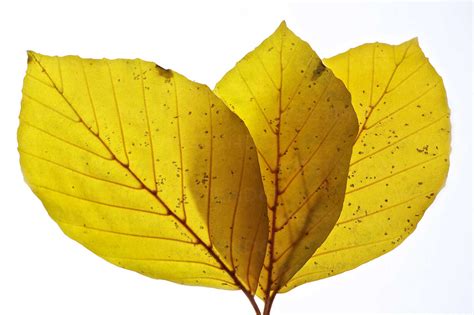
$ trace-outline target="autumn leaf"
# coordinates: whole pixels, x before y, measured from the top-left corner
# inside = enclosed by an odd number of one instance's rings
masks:
[[[446,94],[442,80],[421,50],[416,38],[396,46],[378,43],[366,44],[325,60],[325,64],[342,80],[351,93],[353,104],[359,120],[359,131],[352,155],[344,207],[339,220],[327,239],[304,266],[280,292],[284,292],[304,283],[328,277],[349,270],[388,252],[397,246],[413,232],[424,213],[444,184],[448,171],[450,147],[450,122]]]
[[[263,315],[269,315],[275,296],[304,283],[321,279],[350,270],[395,248],[411,233],[444,184],[449,167],[450,137],[449,109],[442,80],[422,52],[416,39],[394,46],[380,43],[366,44],[322,61],[308,44],[291,32],[283,22],[277,30],[231,69],[216,86],[214,93],[206,86],[190,81],[180,74],[139,59],[98,60],[75,57],[51,57],[29,52],[27,73],[24,82],[18,139],[21,164],[25,180],[66,235],[113,264],[151,277],[183,284],[241,290],[247,296],[257,315],[261,314],[254,298],[255,293],[266,301]]]
[[[283,22],[273,35],[268,38],[240,61],[222,79],[216,86],[215,92],[247,125],[258,149],[261,172],[267,198],[270,230],[266,259],[260,280],[260,290],[257,294],[266,299],[269,305],[277,292],[304,264],[325,239],[338,219],[342,206],[352,145],[357,132],[357,122],[348,91],[340,80],[336,78],[330,70],[326,68],[311,47],[289,30]]]
[[[263,261],[268,234],[266,205],[255,146],[243,122],[234,114],[205,86],[192,82],[175,72],[141,60],[96,60],[73,57],[50,57],[30,52],[24,86],[18,138],[21,165],[26,181],[64,233],[111,263],[152,277],[184,284],[230,289],[241,289],[253,301]]]

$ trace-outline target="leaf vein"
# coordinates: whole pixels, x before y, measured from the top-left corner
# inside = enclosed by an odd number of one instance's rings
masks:
[[[404,105],[395,110],[377,121],[368,126],[366,126],[365,131],[369,130],[382,121],[387,119],[406,108],[415,102],[421,99],[426,95],[437,87],[441,80],[439,80],[434,84],[424,91],[418,96],[413,99]]]
[[[115,260],[129,260],[142,261],[163,262],[178,263],[193,264],[197,264],[206,266],[220,270],[223,270],[222,267],[211,264],[206,262],[198,261],[186,260],[157,258],[146,258],[124,257],[118,257],[104,256],[104,258]],[[190,244],[194,244],[196,243],[192,243]]]
[[[282,194],[290,187],[290,186],[294,180],[298,175],[303,173],[304,169],[314,157],[320,149],[325,142],[328,137],[334,129],[338,122],[338,120],[336,120],[330,128],[315,150],[311,153],[308,159],[302,164],[300,166],[293,176],[292,175],[284,187],[277,193]]]
[[[377,210],[366,214],[349,219],[343,221],[337,222],[336,226],[342,225],[351,222],[355,221],[375,215],[389,210],[421,197],[425,197],[431,193],[431,191],[426,193],[420,194],[413,196],[408,199],[402,201],[383,208]]]
[[[233,253],[234,247],[233,249],[234,237],[234,232],[236,228],[235,223],[237,211],[239,205],[240,197],[242,189],[243,178],[244,176],[245,166],[247,151],[247,145],[246,141],[244,142],[243,155],[242,162],[239,179],[239,192],[238,190],[236,201],[233,209],[232,220],[232,226],[230,238],[230,246],[229,250],[230,254],[230,260],[233,268],[235,271],[235,265],[233,257]]]
[[[315,110],[318,106],[323,98],[332,82],[333,77],[331,77],[330,80],[324,89],[317,101],[313,106],[310,112],[310,113],[307,114],[303,123],[296,132],[294,136],[290,141],[288,145],[281,155],[285,155],[292,146],[296,139],[311,117]]]
[[[88,78],[85,69],[83,60],[81,58],[80,62],[83,74],[85,80],[85,84],[88,96],[92,111],[93,111],[94,118],[97,131],[97,136],[99,133],[99,125],[96,112],[95,106],[92,98],[92,94],[90,88]]]
[[[82,121],[78,119],[74,119],[68,116],[54,108],[49,105],[46,104],[29,95],[24,92],[23,91],[23,96],[48,109],[60,115],[68,120],[73,122],[75,123],[79,123]]]
[[[141,87],[143,97],[143,101],[144,109],[147,125],[147,129],[148,137],[150,144],[150,152],[152,169],[153,179],[153,187],[152,192],[156,194],[157,190],[157,179],[155,167],[154,148],[153,142],[151,134],[151,130],[147,103],[143,76],[144,76],[141,61],[137,61],[139,66],[140,75]]]
[[[116,106],[117,118],[118,118],[119,126],[121,133],[122,144],[126,161],[124,164],[128,166],[130,162],[129,159],[126,147],[125,138],[123,127],[119,106],[115,89],[113,79],[110,63],[107,59],[107,61],[108,71],[110,79],[111,87],[112,92],[114,101]]]
[[[166,237],[147,235],[128,233],[118,231],[110,230],[99,228],[94,227],[83,224],[82,225],[63,221],[59,220],[55,220],[60,224],[67,225],[83,229],[91,230],[103,233],[107,233],[121,236],[141,238],[168,241],[176,242],[186,244],[196,245],[199,243],[184,240]]]
[[[180,162],[180,170],[181,192],[181,202],[183,214],[183,219],[185,223],[187,219],[186,210],[185,204],[186,204],[185,194],[184,177],[183,161],[182,148],[183,150],[182,144],[180,124],[180,117],[178,99],[178,94],[177,83],[175,78],[173,75],[173,83],[175,95],[176,118],[177,126],[178,141],[179,149],[178,147]]]
[[[437,123],[443,119],[447,117],[447,114],[443,114],[440,118],[438,118],[426,125],[412,132],[405,136],[398,139],[398,140],[391,143],[375,151],[370,154],[365,155],[361,158],[357,160],[351,162],[350,166],[352,167],[354,165],[387,149],[388,148],[392,147],[392,146],[401,142],[407,139],[421,131]]]
[[[395,172],[383,178],[377,180],[365,185],[359,187],[346,192],[346,195],[353,193],[366,188],[393,177],[403,173],[409,170],[428,163],[445,155],[446,154],[440,154],[426,160],[422,162],[417,163],[413,165],[403,169],[397,172]]]
[[[23,119],[21,119],[21,123],[29,126],[30,127],[35,129],[45,134],[62,142],[77,148],[81,150],[89,153],[105,160],[113,161],[114,157],[111,155],[110,157],[106,157],[96,153],[86,148],[82,147],[67,140],[57,136],[33,124]]]
[[[253,99],[259,110],[266,122],[268,126],[273,134],[276,134],[276,130],[273,127],[258,101],[252,90],[249,85],[247,81],[241,72],[239,66],[239,62],[236,66],[237,73],[239,74],[245,85],[252,96]]]
[[[282,110],[281,108],[281,113],[283,113],[287,111],[287,110],[294,100],[303,82],[306,77],[306,73],[308,70],[312,62],[312,61],[316,58],[312,55],[309,59],[308,63],[304,72],[301,76],[300,82],[298,84],[293,94],[286,105]],[[280,95],[282,93],[281,89],[280,91]]]
[[[153,211],[142,209],[112,204],[107,203],[75,195],[55,189],[48,187],[31,183],[30,184],[31,186],[63,195],[76,199],[96,204],[110,207],[139,212],[145,213],[162,216],[169,216],[169,214],[165,213],[160,213]]]
[[[62,164],[46,158],[37,155],[26,151],[19,148],[19,152],[47,162],[56,166],[84,176],[90,178],[101,181],[113,184],[132,189],[137,190],[143,190],[143,187],[139,186],[140,187],[136,187],[121,183],[106,179],[98,177],[94,175],[83,172],[72,168]]]

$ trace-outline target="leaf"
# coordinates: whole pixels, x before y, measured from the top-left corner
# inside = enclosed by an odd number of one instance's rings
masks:
[[[395,248],[413,231],[424,213],[444,184],[448,172],[450,145],[450,124],[446,93],[441,79],[422,52],[416,38],[397,46],[377,43],[363,45],[324,61],[344,83],[352,94],[353,102],[359,121],[359,133],[353,150],[343,210],[337,224],[327,239],[306,264],[289,282],[282,293],[301,284],[335,275],[354,268]]]
[[[267,201],[270,224],[269,242],[264,268],[261,275],[259,296],[268,299],[298,271],[325,239],[337,221],[342,205],[352,144],[357,132],[357,121],[350,102],[350,95],[341,81],[335,78],[331,71],[326,68],[310,46],[290,31],[283,22],[274,34],[246,56],[222,78],[215,88],[215,93],[244,120],[257,146]]]
[[[268,221],[256,152],[253,142],[244,125],[207,87],[190,81],[176,72],[163,69],[152,63],[139,60],[96,60],[73,57],[50,57],[30,52],[27,73],[24,82],[22,106],[18,136],[21,164],[26,181],[64,233],[111,263],[152,277],[184,284],[244,290],[248,296],[255,292],[264,257]]]

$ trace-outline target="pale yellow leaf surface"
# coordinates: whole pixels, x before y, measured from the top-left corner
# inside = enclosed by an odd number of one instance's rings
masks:
[[[184,284],[243,290],[249,293],[255,292],[263,262],[268,230],[266,205],[255,146],[243,122],[222,103],[206,86],[192,82],[175,72],[141,60],[97,60],[74,57],[50,57],[30,52],[24,85],[18,137],[21,165],[27,183],[43,203],[49,214],[67,235],[111,263],[151,277]]]
[[[259,296],[267,298],[278,291],[304,264],[325,239],[338,219],[342,206],[352,145],[357,132],[357,119],[351,105],[350,96],[343,83],[328,70],[308,44],[299,38],[282,23],[274,33],[240,61],[221,79],[214,91],[247,125],[259,151],[259,161],[267,199],[270,224],[269,241],[265,263],[260,280]]]
[[[399,45],[389,45],[380,43],[366,44],[325,60],[325,64],[343,81],[351,93],[353,104],[359,120],[359,131],[352,155],[343,210],[337,224],[324,243],[304,266],[281,291],[284,292],[304,283],[328,277],[352,269],[393,249],[413,232],[424,213],[444,184],[448,171],[450,147],[450,122],[446,94],[442,80],[420,49],[416,38]]]

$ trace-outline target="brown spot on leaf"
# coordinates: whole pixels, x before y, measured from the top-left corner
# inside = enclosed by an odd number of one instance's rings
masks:
[[[311,79],[311,80],[315,81],[316,80],[321,76],[322,72],[324,72],[326,68],[322,62],[323,61],[319,61],[319,63],[315,70],[313,71],[313,75]]]
[[[168,79],[173,77],[173,73],[172,70],[163,68],[160,66],[156,64],[155,67],[158,71],[160,75]]]

